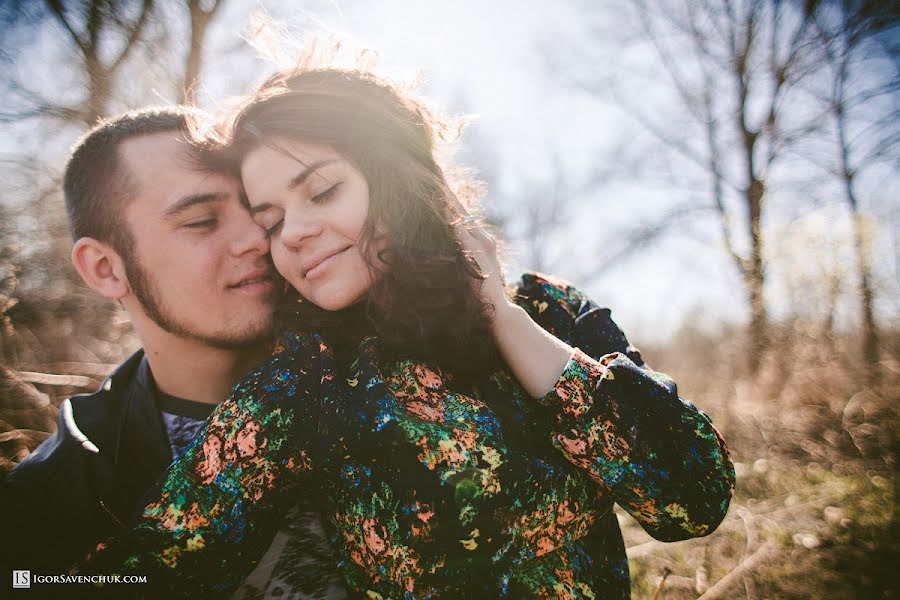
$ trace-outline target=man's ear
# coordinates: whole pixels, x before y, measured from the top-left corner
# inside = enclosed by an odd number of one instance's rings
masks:
[[[121,257],[110,245],[92,238],[85,237],[77,240],[72,250],[71,257],[72,263],[81,277],[88,286],[106,298],[117,300],[128,294],[130,289]]]

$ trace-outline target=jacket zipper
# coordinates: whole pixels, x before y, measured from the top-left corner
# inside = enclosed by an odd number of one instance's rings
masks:
[[[128,528],[126,526],[112,510],[108,508],[104,501],[100,498],[99,503],[104,511],[120,528],[124,529]]]

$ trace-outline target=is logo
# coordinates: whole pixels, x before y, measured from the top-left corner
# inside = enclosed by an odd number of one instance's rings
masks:
[[[31,575],[30,570],[14,570],[12,573],[12,588],[30,588],[31,580]]]

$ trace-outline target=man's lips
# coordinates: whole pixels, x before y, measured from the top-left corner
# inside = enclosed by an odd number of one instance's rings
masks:
[[[323,252],[306,261],[301,264],[301,271],[304,278],[316,276],[326,266],[326,261],[341,254],[353,245],[348,245],[337,249]]]
[[[243,277],[235,283],[226,286],[231,289],[253,289],[273,286],[273,277],[271,272],[267,269],[252,272]]]

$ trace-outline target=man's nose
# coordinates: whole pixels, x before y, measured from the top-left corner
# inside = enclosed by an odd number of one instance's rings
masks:
[[[269,252],[270,248],[270,243],[264,228],[259,225],[248,215],[247,219],[244,219],[238,228],[238,232],[234,246],[235,254],[240,255],[250,252],[260,254],[265,254]]]

